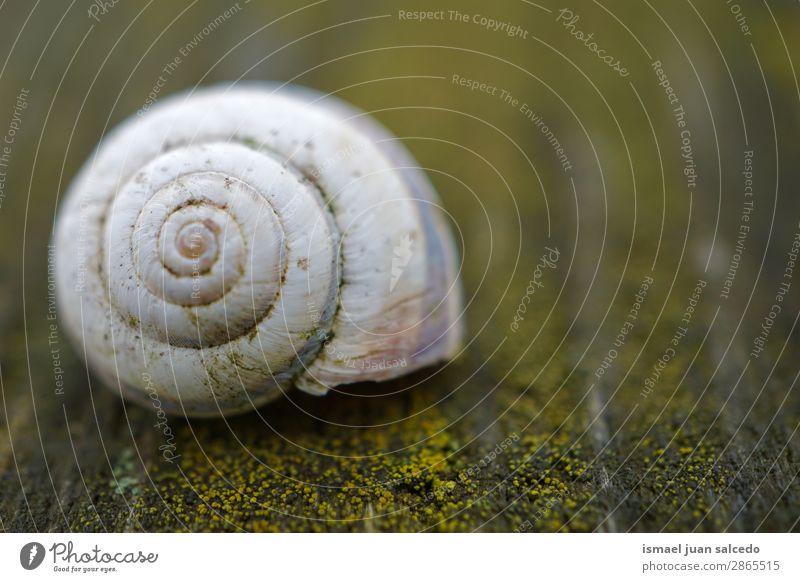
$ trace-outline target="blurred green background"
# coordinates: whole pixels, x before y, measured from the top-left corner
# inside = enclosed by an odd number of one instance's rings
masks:
[[[795,2],[583,1],[415,2],[411,1],[229,2],[30,2],[10,0],[0,4],[0,136],[14,128],[0,205],[0,525],[4,530],[505,531],[782,531],[799,529],[796,324],[800,282],[794,281],[760,358],[749,355],[780,284],[800,219],[798,145],[800,91],[793,63],[800,57],[800,10]],[[56,393],[48,312],[47,250],[60,195],[106,132],[145,105],[161,75],[161,96],[204,85],[263,79],[296,83],[334,94],[373,114],[403,140],[433,181],[461,236],[469,344],[462,357],[429,380],[426,372],[385,385],[363,385],[323,399],[303,395],[267,406],[258,414],[217,421],[172,420],[181,462],[163,462],[153,412],[124,402],[89,376],[60,329],[55,339],[64,366],[64,394]],[[696,313],[651,394],[641,393],[674,336],[699,279],[707,283]],[[546,271],[517,332],[510,325],[547,246],[560,249],[559,265]],[[653,279],[634,326],[606,373],[595,375],[612,348],[645,277]],[[630,74],[619,75],[593,52],[591,42],[622,63]],[[659,60],[679,101],[671,105],[652,64]],[[746,239],[736,250],[745,200],[754,201]],[[689,131],[694,182],[686,174],[681,130]],[[744,198],[746,151],[752,151],[753,198]],[[728,299],[721,298],[731,261],[741,256]],[[486,84],[486,92],[454,83],[454,76]],[[406,16],[416,11],[437,11],[436,19],[417,21]],[[557,140],[570,164],[565,171],[552,142]],[[678,128],[674,106],[684,108],[686,127]],[[525,115],[535,111],[550,133]],[[358,396],[396,392],[380,399]]]

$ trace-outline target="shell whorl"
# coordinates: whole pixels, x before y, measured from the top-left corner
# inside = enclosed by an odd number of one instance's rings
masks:
[[[461,342],[460,295],[453,244],[430,186],[401,145],[380,146],[393,137],[361,113],[339,102],[311,103],[322,97],[307,90],[282,90],[264,84],[249,88],[207,89],[188,97],[176,96],[122,125],[102,143],[71,186],[60,215],[55,236],[60,310],[96,372],[108,383],[139,401],[155,392],[168,411],[202,415],[244,411],[273,398],[292,385],[316,394],[338,384],[391,378],[451,356]]]
[[[176,149],[148,164],[122,189],[111,210],[107,226],[105,247],[108,257],[111,302],[131,321],[139,322],[143,334],[173,345],[199,348],[227,344],[248,333],[266,320],[280,298],[282,285],[305,290],[312,301],[327,303],[336,273],[336,236],[325,206],[312,184],[303,182],[272,158],[237,144],[213,143]],[[303,268],[289,269],[288,257],[304,253],[315,258],[298,257]],[[301,205],[304,212],[292,212],[290,204]],[[305,332],[312,331],[313,323],[307,319]]]

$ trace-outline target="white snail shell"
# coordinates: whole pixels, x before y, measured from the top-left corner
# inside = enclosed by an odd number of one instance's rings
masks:
[[[170,98],[123,124],[103,140],[70,187],[58,217],[55,236],[59,313],[78,347],[100,379],[125,396],[143,403],[157,397],[166,411],[199,416],[242,412],[267,402],[293,386],[318,395],[339,384],[389,379],[452,357],[463,341],[462,304],[456,249],[446,219],[430,183],[405,148],[377,122],[340,101],[306,89],[261,83],[230,88],[216,87]]]

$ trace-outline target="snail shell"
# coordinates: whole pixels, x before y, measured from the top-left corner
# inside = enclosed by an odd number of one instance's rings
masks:
[[[112,388],[141,403],[157,397],[166,412],[203,416],[243,412],[271,400],[292,386],[319,395],[340,384],[389,379],[452,357],[462,342],[461,295],[455,246],[433,187],[398,140],[366,114],[342,102],[307,89],[259,83],[231,88],[216,87],[173,97],[128,120],[104,139],[69,188],[57,221],[55,236],[59,312],[69,333],[97,375]]]

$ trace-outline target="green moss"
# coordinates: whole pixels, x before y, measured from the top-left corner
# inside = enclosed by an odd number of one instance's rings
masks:
[[[316,398],[296,392],[254,414],[222,421],[172,421],[179,457],[174,465],[162,460],[155,440],[142,470],[153,483],[130,492],[131,481],[120,486],[131,506],[129,527],[163,531],[574,531],[652,529],[713,531],[725,526],[732,512],[725,492],[736,472],[734,464],[722,454],[729,437],[723,430],[706,431],[714,419],[702,410],[720,410],[720,397],[708,395],[704,406],[697,406],[697,391],[675,389],[702,337],[696,329],[648,399],[640,397],[640,386],[674,329],[665,324],[633,363],[650,330],[649,324],[637,327],[614,367],[632,370],[614,397],[614,413],[598,419],[583,394],[593,383],[590,376],[576,376],[566,350],[561,350],[543,371],[540,365],[563,332],[560,325],[541,328],[542,322],[532,318],[524,324],[541,330],[540,342],[526,354],[524,345],[510,345],[484,367],[482,377],[474,378],[467,358],[456,361],[432,381],[409,390],[418,376],[382,385],[371,384]],[[102,530],[102,522],[92,519],[93,507],[84,507],[75,529]],[[493,333],[478,339],[488,345],[501,341],[506,331],[496,326]],[[683,302],[671,299],[665,311],[679,315]],[[96,505],[111,504],[120,491],[108,491]],[[620,414],[634,407],[637,413],[626,420]],[[610,397],[610,383],[595,388]],[[381,390],[393,396],[365,398]],[[228,359],[236,366],[236,352],[229,352]],[[500,453],[491,454],[499,444],[506,442]],[[451,386],[461,387],[451,398]],[[634,290],[638,275],[630,276]]]

